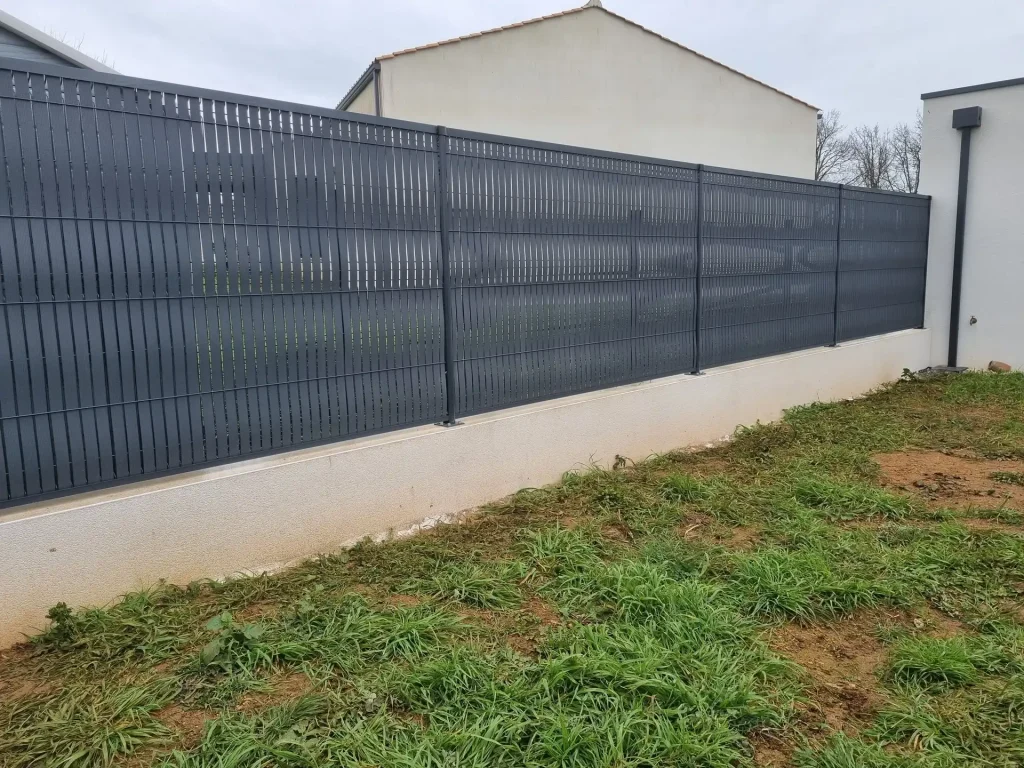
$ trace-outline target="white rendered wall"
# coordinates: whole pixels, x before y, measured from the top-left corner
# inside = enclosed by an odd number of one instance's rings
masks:
[[[932,195],[925,325],[932,329],[932,364],[946,364],[949,333],[949,317],[961,134],[951,126],[953,109],[972,106],[982,106],[982,125],[972,132],[961,303],[958,364],[982,369],[992,360],[1001,360],[1017,368],[1024,368],[1024,84],[924,100],[923,105],[923,142],[920,193]],[[978,323],[970,325],[972,315]]]
[[[381,60],[382,114],[387,117],[510,136],[768,173],[813,178],[817,110],[673,44],[596,7],[512,29]]]
[[[565,471],[595,462],[608,467],[618,454],[638,461],[658,452],[723,438],[738,425],[777,419],[785,407],[856,396],[928,363],[930,331],[913,330],[713,369],[698,377],[681,375],[470,417],[458,428],[429,426],[268,457],[15,509],[0,517],[0,648],[43,626],[47,609],[61,600],[73,606],[100,605],[163,578],[174,583],[261,569],[344,546],[367,535],[409,528],[421,520],[461,512],[523,488],[556,482]]]
[[[357,95],[347,109],[347,111],[352,112],[369,115],[376,115],[376,109],[374,85],[372,79]]]

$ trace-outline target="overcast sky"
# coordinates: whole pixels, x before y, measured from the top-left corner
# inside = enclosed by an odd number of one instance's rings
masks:
[[[67,41],[84,40],[82,50],[93,55],[105,53],[109,62],[124,74],[333,107],[375,55],[562,10],[584,0],[172,0],[3,0],[4,9],[40,28],[67,35]],[[922,92],[1024,75],[1024,0],[604,0],[607,7],[696,50],[814,104],[843,111],[845,123],[893,123],[913,118]]]

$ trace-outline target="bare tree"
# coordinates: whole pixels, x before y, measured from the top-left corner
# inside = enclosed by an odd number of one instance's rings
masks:
[[[893,142],[889,132],[881,130],[878,125],[872,126],[860,126],[853,130],[849,137],[851,157],[850,164],[850,179],[852,183],[875,189],[890,189],[894,164],[893,157]]]
[[[891,187],[899,191],[917,193],[919,185],[921,157],[922,114],[918,110],[914,124],[899,123],[893,131],[891,138],[893,162],[891,172]]]
[[[100,63],[109,66],[113,69],[116,69],[113,60],[108,60],[108,55],[105,50],[99,55],[93,55],[83,51],[83,47],[85,40],[84,35],[76,40],[69,38],[68,32],[57,32],[53,27],[48,27],[43,30],[46,34],[80,52],[85,53]]]
[[[817,127],[815,169],[815,180],[841,181],[845,179],[850,159],[850,143],[845,134],[845,127],[842,123],[840,112],[834,109],[827,112],[818,114]]]

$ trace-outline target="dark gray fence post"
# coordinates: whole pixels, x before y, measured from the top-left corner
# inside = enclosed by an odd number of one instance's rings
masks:
[[[629,214],[630,252],[630,260],[628,274],[628,280],[630,304],[630,337],[629,344],[630,366],[630,374],[634,375],[639,366],[637,359],[637,346],[640,340],[639,321],[639,247],[640,231],[643,212],[640,206],[641,204],[638,199]]]
[[[696,230],[695,278],[694,297],[694,357],[692,375],[701,375],[701,325],[702,303],[703,241],[703,231],[702,224],[704,211],[703,184],[704,165],[699,163],[697,170]]]
[[[927,289],[928,267],[929,261],[928,257],[930,241],[931,198],[929,195],[929,202],[926,215],[925,234],[925,262],[923,272],[922,289],[921,293],[922,307],[920,323],[917,327],[921,329],[925,329],[925,307],[927,296]]]
[[[455,326],[452,316],[453,292],[452,288],[449,240],[451,209],[447,127],[437,125],[436,134],[439,184],[437,196],[438,202],[442,297],[444,340],[444,356],[446,395],[446,420],[440,423],[445,426],[456,426],[457,422],[454,355],[454,330]]]
[[[839,184],[839,189],[837,203],[836,244],[836,258],[835,267],[834,290],[833,323],[833,340],[831,346],[837,346],[839,341],[839,302],[840,280],[841,258],[841,248],[843,192],[843,185]]]

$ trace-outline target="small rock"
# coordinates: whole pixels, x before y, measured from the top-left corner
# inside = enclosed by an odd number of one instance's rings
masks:
[[[993,360],[988,365],[988,370],[993,372],[1002,373],[1006,373],[1011,371],[1012,367],[1005,362]]]

